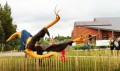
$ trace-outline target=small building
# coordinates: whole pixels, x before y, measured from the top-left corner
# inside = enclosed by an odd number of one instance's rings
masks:
[[[94,36],[99,35],[99,37],[95,39],[101,39],[99,40],[104,39],[108,39],[113,37],[117,37],[116,38],[120,36],[120,17],[111,17],[109,18],[94,18],[94,20],[92,21],[78,21],[74,22],[74,27],[72,33],[72,39],[74,39],[81,36],[87,36],[85,35],[89,36],[88,35]]]

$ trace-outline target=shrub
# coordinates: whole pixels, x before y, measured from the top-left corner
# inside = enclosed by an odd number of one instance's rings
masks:
[[[75,46],[73,46],[71,47],[75,50],[79,50],[84,48],[84,45],[83,44],[79,44]]]
[[[76,50],[87,49],[89,47],[87,45],[81,44],[77,44],[76,46],[72,46],[73,49]],[[97,48],[94,44],[90,44],[90,48],[93,49]]]

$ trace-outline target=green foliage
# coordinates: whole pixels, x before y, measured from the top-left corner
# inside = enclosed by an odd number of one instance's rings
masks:
[[[17,26],[13,24],[13,19],[11,15],[11,10],[10,6],[6,3],[3,7],[0,3],[0,44],[4,44],[5,46],[4,45],[4,50],[10,50],[15,49],[13,48],[18,46],[19,45],[15,44],[19,42],[16,40],[14,40],[8,43],[5,42],[10,36],[11,35],[16,32],[16,30]]]
[[[84,45],[82,44],[80,45],[73,46],[71,47],[75,50],[78,50],[83,49]]]
[[[0,22],[0,43],[4,42],[5,40],[5,36],[4,29],[3,29],[1,21]]]
[[[7,3],[2,7],[0,8],[2,8],[0,16],[2,16],[0,18],[2,26],[4,30],[5,36],[5,40],[12,34],[15,32],[16,32],[16,28],[13,24],[13,22],[12,24],[13,20],[11,16],[11,9],[8,5]]]
[[[68,36],[67,37],[61,36],[57,36],[53,39],[56,39],[58,41],[67,41],[72,38]]]
[[[20,49],[20,45],[16,45],[15,47],[16,48],[14,49],[19,51]]]
[[[87,49],[88,48],[87,44],[86,46],[83,44],[79,44],[71,47],[75,50]],[[97,48],[94,44],[90,44],[90,48],[93,49]]]
[[[14,39],[7,43],[4,47],[4,51],[12,50],[17,49],[15,50],[20,50],[20,38],[15,38],[17,39]]]
[[[43,38],[38,42],[42,45],[49,45],[49,43],[46,39],[45,41]]]

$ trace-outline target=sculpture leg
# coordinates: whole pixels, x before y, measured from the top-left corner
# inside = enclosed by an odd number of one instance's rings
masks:
[[[47,51],[51,51],[60,52],[64,50],[68,45],[72,45],[73,41],[68,41],[70,42],[65,42],[58,44],[53,44],[49,46],[46,50]]]

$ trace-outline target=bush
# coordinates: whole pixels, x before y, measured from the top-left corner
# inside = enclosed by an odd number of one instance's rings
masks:
[[[87,49],[88,48],[87,44],[85,47],[84,44],[77,44],[76,46],[72,46],[73,49],[76,50]],[[94,44],[90,44],[90,48],[93,49],[97,48]]]
[[[42,45],[49,45],[49,43],[46,39],[45,41],[43,38],[38,42]]]
[[[75,46],[73,46],[71,47],[75,50],[80,50],[84,48],[84,45],[82,44],[79,45],[79,44]]]

